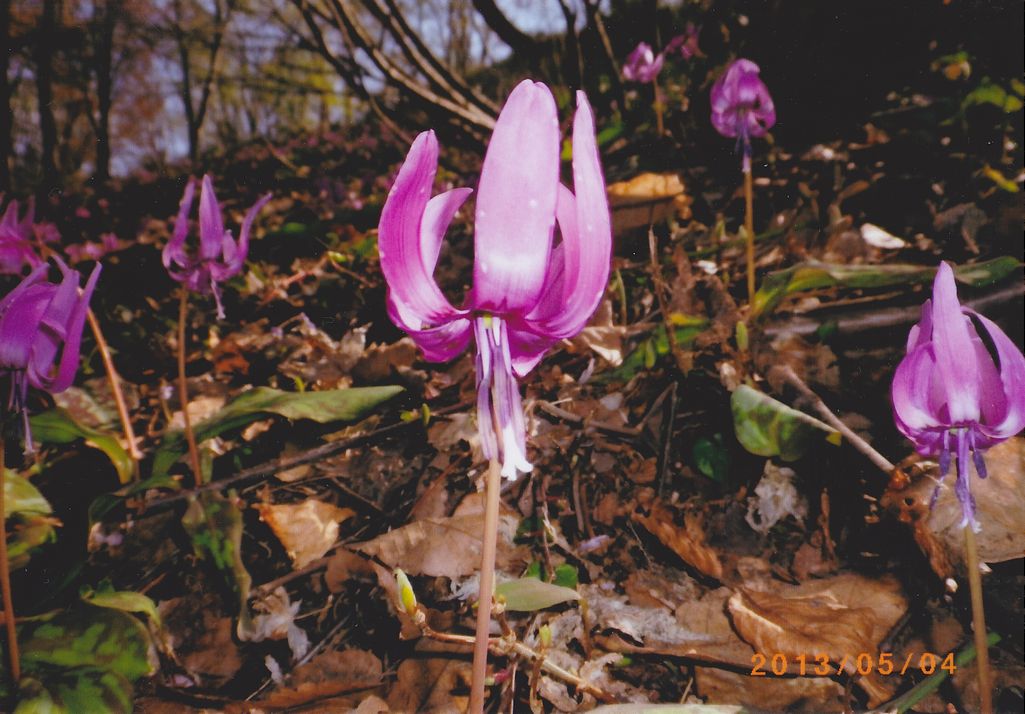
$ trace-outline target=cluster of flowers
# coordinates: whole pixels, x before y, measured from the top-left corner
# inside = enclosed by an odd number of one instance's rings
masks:
[[[414,140],[383,207],[379,229],[380,265],[388,285],[387,308],[392,321],[411,336],[428,361],[450,361],[475,342],[478,422],[485,457],[498,460],[507,479],[529,471],[518,379],[529,373],[553,345],[581,331],[600,301],[608,280],[612,240],[609,210],[596,141],[594,117],[586,96],[579,91],[572,132],[572,190],[560,181],[561,141],[556,103],[548,86],[527,80],[513,90],[499,116],[483,162],[475,208],[474,285],[460,308],[449,303],[433,278],[446,230],[473,189],[456,187],[432,197],[440,150],[434,132],[423,132]],[[907,356],[897,369],[892,392],[896,423],[923,454],[938,455],[944,475],[955,456],[958,469],[957,493],[963,503],[966,523],[976,524],[968,478],[968,459],[973,454],[979,476],[986,476],[981,452],[1025,427],[1025,357],[994,323],[958,304],[951,267],[941,263],[932,295],[909,339]],[[33,209],[19,222],[14,201],[0,222],[0,272],[17,273],[27,264],[32,272],[0,302],[0,373],[11,376],[10,408],[23,412],[28,386],[56,393],[70,386],[77,366],[83,321],[100,272],[98,263],[79,292],[79,275],[55,257],[62,281],[53,284],[46,279],[48,267],[32,246]],[[199,248],[192,254],[185,247],[196,182],[188,182],[162,262],[171,276],[188,290],[215,296],[218,318],[224,317],[219,284],[243,270],[252,222],[271,195],[260,198],[245,215],[237,241],[225,227],[209,175],[202,179],[198,216]],[[754,63],[738,58],[712,88],[712,122],[719,131],[742,144],[748,171],[751,138],[763,135],[776,119],[772,101]],[[640,78],[662,66],[643,43],[631,56],[630,74]],[[690,56],[697,52],[697,29],[692,27],[668,46]]]

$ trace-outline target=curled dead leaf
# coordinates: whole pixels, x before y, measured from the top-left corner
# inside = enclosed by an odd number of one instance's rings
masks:
[[[610,206],[612,210],[613,230],[616,235],[637,228],[645,228],[652,224],[671,218],[685,220],[691,217],[690,205],[693,199],[686,195],[684,184],[676,173],[649,173],[641,174],[627,181],[612,183],[607,188]]]
[[[681,558],[686,563],[700,572],[717,580],[723,580],[723,566],[716,551],[705,543],[705,536],[699,516],[690,512],[685,514],[683,527],[678,526],[674,521],[673,511],[659,501],[652,506],[650,515],[646,516],[635,513],[633,518]]]
[[[261,520],[266,522],[287,551],[295,569],[300,569],[326,554],[338,539],[339,523],[356,514],[352,509],[339,507],[313,499],[309,499],[299,504],[256,504]]]
[[[287,678],[284,686],[271,693],[261,704],[271,708],[292,708],[339,695],[371,689],[380,685],[383,678],[383,665],[375,655],[364,650],[347,649],[340,651],[328,650],[315,657],[309,662],[300,666]]]
[[[834,665],[846,663],[847,671],[852,672],[858,654],[866,653],[876,662],[880,643],[907,609],[907,602],[895,578],[871,579],[854,573],[843,573],[827,579],[806,582],[798,586],[771,583],[771,590],[755,589],[769,585],[771,581],[740,589],[729,598],[727,605],[735,630],[759,653],[781,653],[788,658],[803,656],[810,661],[824,653]],[[869,675],[858,678],[857,683],[868,695],[872,706],[890,698],[893,684],[874,670]]]

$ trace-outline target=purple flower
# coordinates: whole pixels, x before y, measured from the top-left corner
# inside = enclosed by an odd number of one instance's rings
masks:
[[[216,302],[218,319],[225,318],[218,284],[240,273],[248,252],[249,234],[252,223],[259,211],[271,198],[270,194],[263,196],[249,209],[244,218],[237,243],[229,230],[225,230],[220,211],[209,175],[205,175],[202,181],[199,211],[199,233],[200,243],[197,256],[190,256],[185,250],[185,240],[188,230],[188,219],[194,195],[194,182],[191,178],[182,197],[172,237],[163,249],[163,263],[172,278],[190,290],[204,294],[213,293]],[[172,268],[172,263],[181,269]]]
[[[81,336],[90,298],[101,270],[99,263],[94,267],[83,291],[79,295],[79,275],[59,259],[54,257],[63,277],[58,285],[45,280],[49,267],[45,262],[38,266],[0,302],[0,375],[11,376],[11,390],[8,408],[23,412],[27,450],[31,451],[31,439],[25,406],[29,385],[53,394],[63,391],[71,385],[78,367]]]
[[[703,56],[698,44],[701,27],[695,26],[693,22],[687,21],[684,33],[676,36],[668,43],[664,50],[663,54],[669,55],[678,50],[683,58],[688,60],[695,56]]]
[[[525,455],[525,430],[517,377],[525,376],[553,344],[582,330],[604,293],[608,278],[611,243],[610,218],[595,137],[593,113],[583,92],[578,92],[573,132],[572,172],[575,193],[560,183],[560,141],[557,108],[546,85],[525,80],[514,89],[500,114],[483,162],[476,203],[474,266],[474,283],[462,309],[450,305],[433,278],[445,230],[472,190],[458,187],[430,198],[437,168],[438,144],[432,131],[417,136],[400,170],[383,209],[379,230],[380,264],[389,286],[388,309],[392,320],[412,337],[429,361],[448,361],[463,352],[473,336],[477,347],[477,417],[484,455],[502,460],[502,474],[509,478],[532,469]],[[556,224],[562,241],[553,243]]]
[[[751,146],[750,139],[763,137],[777,119],[772,99],[765,84],[759,79],[759,66],[747,59],[736,59],[713,85],[711,92],[712,124],[721,135],[731,138],[736,138],[743,151],[743,161],[744,171],[750,171]]]
[[[24,219],[18,220],[19,205],[17,200],[10,201],[0,221],[0,274],[19,274],[26,265],[33,268],[43,263],[37,254],[32,239],[34,235],[34,202],[30,198]]]
[[[938,456],[942,481],[949,472],[952,456],[956,458],[957,480],[955,491],[961,504],[964,518],[962,525],[970,524],[977,532],[979,528],[970,486],[969,456],[973,457],[979,477],[987,477],[983,453],[988,448],[1015,435],[1025,427],[1025,356],[998,326],[983,316],[959,304],[952,268],[941,262],[936,275],[932,299],[923,305],[921,320],[909,332],[906,355],[897,368],[891,390],[895,422],[899,430],[915,443],[916,449],[921,455]]]
[[[655,55],[651,47],[646,42],[640,42],[630,54],[622,70],[624,78],[630,81],[645,83],[654,81],[663,66],[664,57],[662,53]]]

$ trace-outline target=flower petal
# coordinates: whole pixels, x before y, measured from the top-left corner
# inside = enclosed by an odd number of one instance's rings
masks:
[[[1003,440],[1015,435],[1025,428],[1025,356],[1015,344],[995,323],[983,316],[973,312],[994,345],[999,363],[999,375],[1003,391],[1003,397],[1006,401],[1006,409],[1000,419],[994,423],[988,421],[980,426],[981,431],[992,439]],[[987,411],[985,403],[993,398],[991,390],[984,388],[982,394],[983,404],[983,414]]]
[[[963,314],[957,295],[953,271],[947,263],[940,263],[934,282],[932,316],[933,324],[932,339],[939,382],[945,392],[950,424],[979,421],[980,413],[979,405],[980,393],[975,350],[972,345],[973,330],[969,318]]]
[[[402,306],[395,301],[394,293],[390,292],[386,302],[389,316],[398,327],[404,330],[421,350],[426,360],[432,362],[447,362],[459,356],[466,348],[469,342],[471,330],[470,320],[465,317],[456,317],[438,326],[425,329],[421,329],[418,324],[411,322],[408,313],[402,313]]]
[[[423,132],[415,139],[400,170],[382,211],[378,237],[380,265],[389,287],[389,300],[402,316],[400,327],[409,331],[417,331],[425,325],[434,326],[441,325],[466,314],[451,305],[441,292],[424,262],[422,225],[437,166],[438,144],[433,132]]]
[[[474,308],[501,314],[530,310],[541,293],[553,237],[559,180],[559,130],[556,105],[550,91],[545,85],[526,80],[514,89],[499,116],[483,162],[476,207],[474,285],[471,303]]]
[[[162,252],[163,265],[168,269],[173,263],[185,268],[187,262],[187,255],[184,249],[184,244],[188,230],[188,218],[194,195],[195,187],[194,180],[190,178],[181,200],[172,235]]]
[[[199,255],[201,260],[215,260],[221,255],[222,247],[222,242],[225,232],[220,208],[216,198],[210,176],[206,173],[202,180],[199,211],[199,228],[200,242]]]
[[[561,245],[564,264],[563,301],[560,309],[531,322],[534,330],[554,339],[568,338],[579,332],[587,323],[603,296],[608,280],[611,250],[611,223],[605,186],[595,139],[593,116],[584,92],[578,92],[578,103],[573,132],[573,167],[575,195],[560,186],[558,212],[562,241]]]
[[[427,204],[421,222],[421,256],[426,274],[432,274],[436,266],[445,234],[452,220],[456,214],[473,190],[469,188],[456,188],[432,197]]]
[[[917,348],[907,355],[899,364],[893,378],[891,393],[894,415],[899,429],[911,440],[920,443],[922,439],[921,432],[941,427],[943,423],[931,403],[932,381],[936,373],[936,358],[932,345],[927,344]]]

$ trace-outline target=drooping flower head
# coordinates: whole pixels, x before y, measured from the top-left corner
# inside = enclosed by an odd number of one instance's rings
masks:
[[[40,264],[0,301],[0,375],[11,377],[11,389],[7,409],[21,412],[24,418],[26,449],[30,451],[32,445],[25,406],[29,386],[52,393],[63,391],[72,385],[79,361],[81,336],[90,298],[102,268],[97,263],[79,295],[79,274],[55,256],[55,261],[62,274],[61,282],[57,284],[47,281],[48,264]]]
[[[715,82],[711,91],[711,121],[716,130],[724,136],[737,139],[738,146],[743,152],[743,171],[750,172],[751,148],[751,138],[762,138],[777,120],[773,102],[767,88],[759,76],[760,70],[757,64],[745,59],[736,59]]]
[[[682,34],[675,36],[665,47],[663,54],[669,55],[678,50],[683,58],[688,60],[695,56],[704,56],[698,45],[701,27],[695,26],[693,22],[688,21]]]
[[[190,179],[181,201],[172,236],[164,248],[162,255],[163,263],[171,277],[190,290],[202,294],[213,293],[217,306],[217,317],[222,320],[224,316],[219,284],[241,272],[248,252],[250,230],[253,221],[260,210],[271,198],[270,193],[262,197],[245,214],[237,243],[233,237],[232,232],[224,228],[221,213],[209,175],[204,175],[202,182],[199,211],[199,250],[193,257],[185,251],[185,241],[188,231],[188,218],[193,200],[195,187],[194,181]]]
[[[0,274],[19,274],[26,265],[33,268],[39,265],[43,262],[36,252],[36,248],[32,241],[34,230],[34,201],[30,198],[24,218],[19,221],[18,217],[19,205],[17,200],[11,200],[8,204],[3,216],[0,220]]]
[[[651,46],[644,42],[640,42],[637,46],[628,56],[622,70],[623,77],[629,81],[648,83],[654,81],[661,70],[664,62],[664,53],[655,54]]]
[[[554,344],[582,330],[604,293],[608,278],[611,247],[611,227],[591,108],[583,92],[578,92],[572,139],[573,192],[560,182],[560,134],[555,100],[546,85],[525,80],[514,89],[500,113],[483,162],[476,202],[473,288],[460,309],[450,305],[433,278],[446,228],[472,190],[459,187],[431,197],[438,162],[438,144],[433,131],[421,133],[412,144],[383,208],[379,230],[379,260],[389,288],[387,305],[392,321],[411,336],[429,361],[447,361],[459,355],[474,338],[477,348],[477,417],[484,455],[502,461],[502,474],[509,478],[532,469],[525,452],[525,430],[517,377],[524,377]],[[561,241],[555,243],[556,225]]]
[[[979,530],[970,483],[969,457],[973,458],[977,473],[985,479],[986,470],[983,452],[988,448],[1015,435],[1025,427],[1025,356],[997,325],[958,301],[953,271],[947,263],[940,263],[934,283],[932,298],[923,304],[921,320],[909,332],[906,355],[895,372],[891,392],[895,422],[899,430],[913,442],[921,455],[938,456],[942,481],[948,474],[953,457],[957,468],[956,494],[962,506],[963,522]]]

